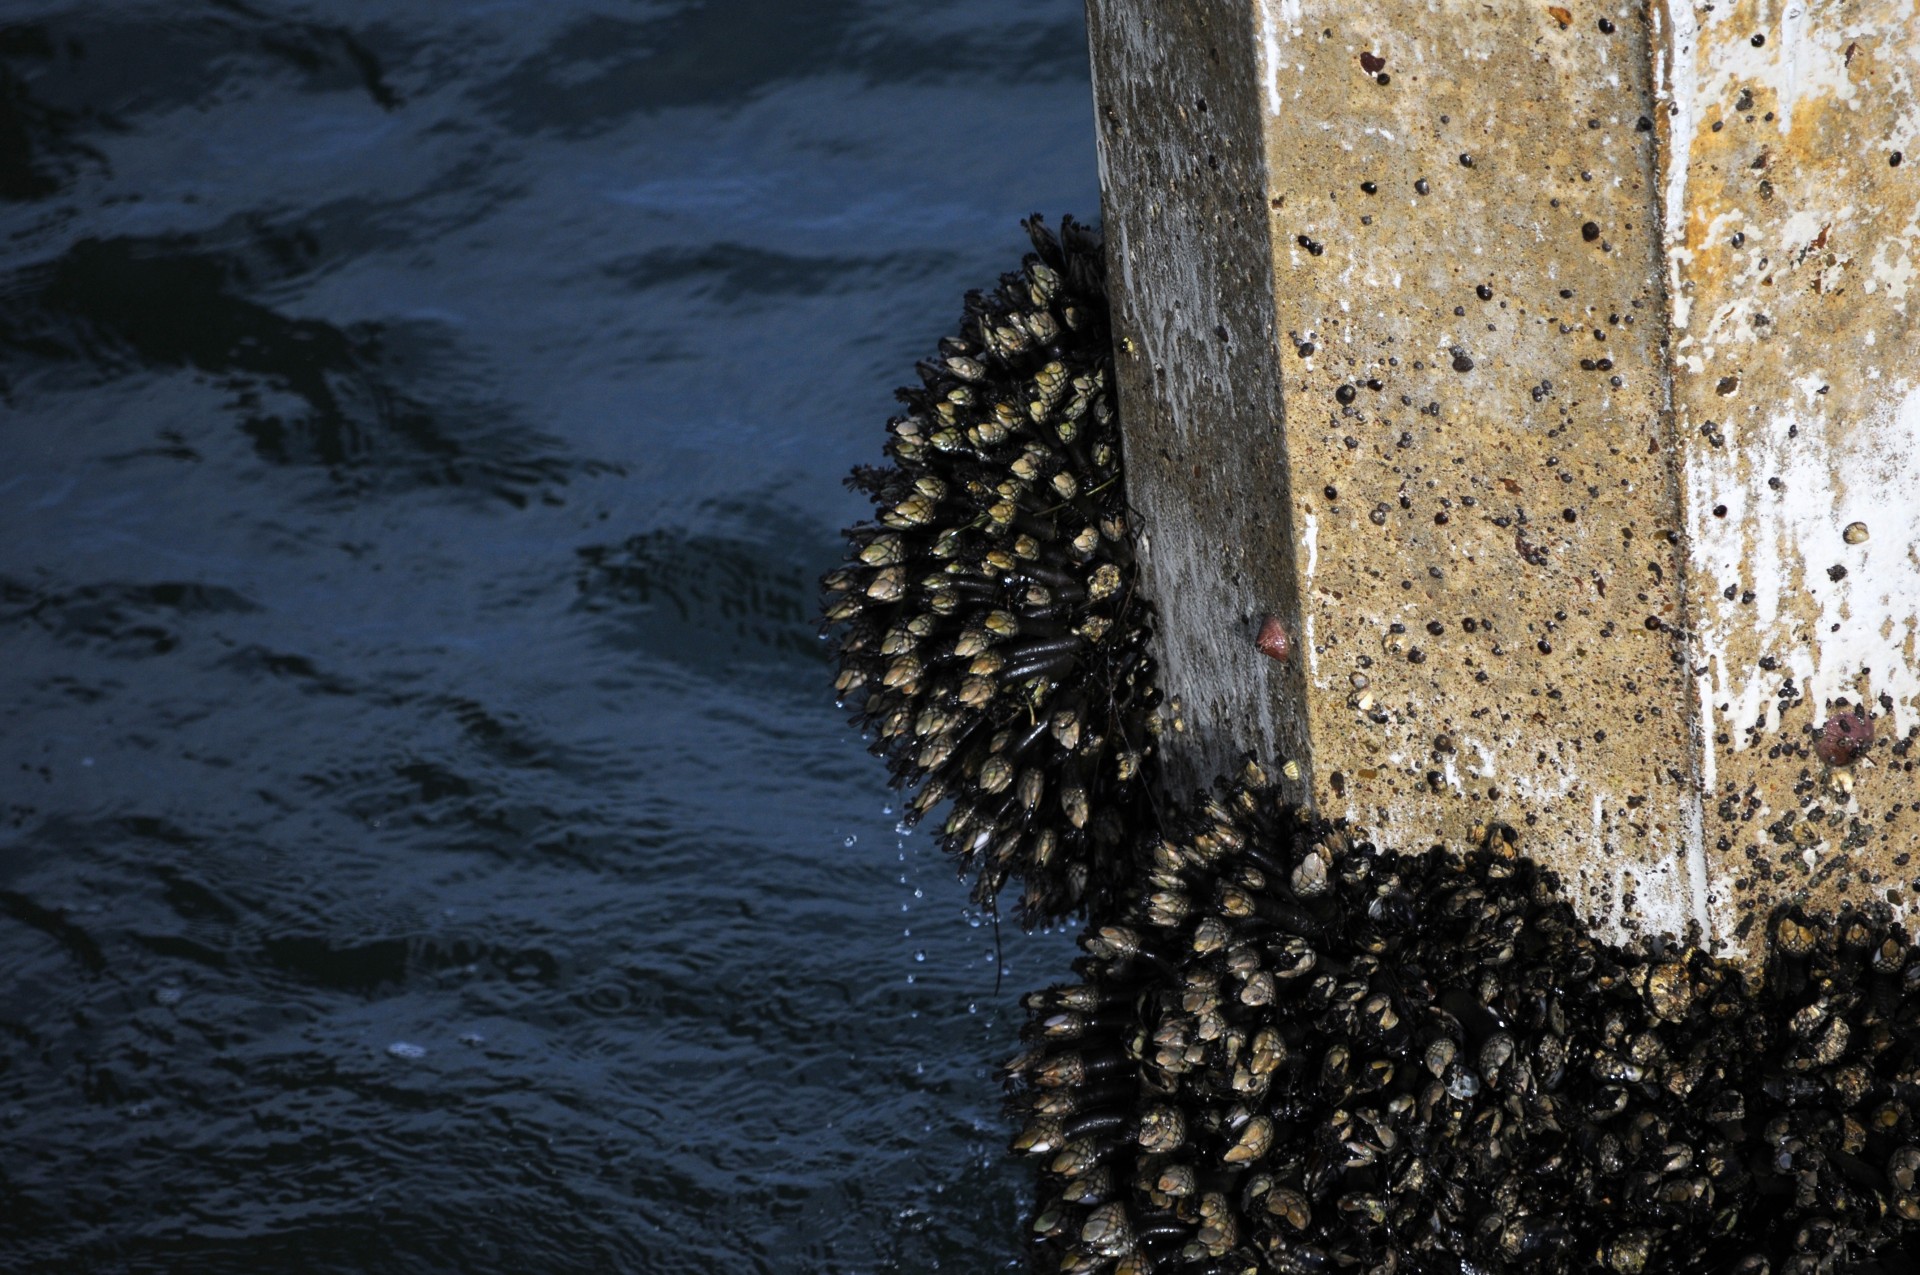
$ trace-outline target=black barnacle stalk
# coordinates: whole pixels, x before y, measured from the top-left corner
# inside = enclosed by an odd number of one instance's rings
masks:
[[[1504,829],[1469,853],[1391,854],[1279,804],[1252,763],[1240,783],[1176,816],[1152,849],[1144,890],[1125,914],[1083,936],[1078,982],[1029,995],[1025,1051],[1008,1065],[1016,1151],[1036,1158],[1042,1182],[1032,1232],[1037,1270],[1144,1272],[1740,1272],[1788,1275],[1885,1269],[1920,1219],[1920,957],[1884,915],[1853,911],[1830,923],[1792,913],[1776,919],[1776,965],[1756,992],[1733,966],[1692,949],[1655,944],[1628,950],[1597,942]]]
[[[1067,218],[1057,239],[1036,216],[1025,223],[1035,251],[991,293],[969,293],[959,333],[941,341],[938,356],[918,365],[922,386],[899,392],[907,412],[889,422],[888,466],[858,469],[849,482],[873,498],[877,517],[849,530],[850,560],[824,577],[824,620],[839,629],[837,691],[902,788],[915,788],[905,816],[911,824],[950,798],[942,844],[975,879],[974,898],[991,904],[1009,879],[1023,882],[1019,916],[1030,926],[1084,910],[1110,915],[1134,878],[1131,831],[1148,813],[1144,773],[1154,748],[1152,663],[1145,651],[1149,611],[1137,591],[1110,374],[1111,352],[1101,247],[1097,235]]]

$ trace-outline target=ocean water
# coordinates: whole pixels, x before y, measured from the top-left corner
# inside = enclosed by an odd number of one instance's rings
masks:
[[[1078,0],[778,2],[0,0],[0,1272],[777,1272],[1001,1269],[1017,1261],[1025,1170],[1005,1156],[997,1064],[1016,1047],[1018,992],[1066,975],[1067,936],[995,932],[923,834],[901,834],[882,771],[831,701],[813,589],[863,505],[839,477],[877,454],[894,387],[957,321],[961,294],[1018,263],[1026,213],[1098,215],[1091,106]]]

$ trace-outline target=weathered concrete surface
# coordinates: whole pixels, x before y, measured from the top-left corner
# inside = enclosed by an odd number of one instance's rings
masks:
[[[1175,754],[1189,783],[1221,770],[1241,746],[1296,760],[1310,798],[1404,848],[1465,839],[1481,821],[1511,822],[1604,930],[1697,932],[1721,951],[1748,951],[1746,921],[1789,893],[1913,896],[1906,855],[1920,847],[1919,787],[1901,740],[1920,728],[1915,621],[1920,595],[1920,374],[1905,300],[1920,235],[1920,181],[1888,159],[1903,142],[1920,150],[1911,8],[1891,4],[1719,6],[1720,12],[1465,3],[1091,0],[1089,10],[1132,499],[1144,517],[1149,584],[1160,604],[1165,685],[1180,700]],[[1878,714],[1873,750],[1838,770],[1812,754],[1813,733],[1843,697]],[[1293,636],[1291,661],[1271,662],[1253,646],[1262,614],[1280,615]]]
[[[1159,6],[1096,3],[1089,4],[1111,289],[1116,297],[1117,359],[1131,498],[1146,518],[1143,548],[1149,587],[1160,613],[1162,681],[1178,698],[1172,724],[1185,743],[1168,752],[1183,788],[1238,769],[1237,753],[1248,746],[1307,765],[1309,718],[1303,667],[1270,661],[1253,646],[1262,611],[1297,614],[1296,542],[1282,426],[1282,367],[1271,355],[1278,333],[1265,186],[1265,137],[1243,3],[1215,0]]]
[[[1874,893],[1909,902],[1920,887],[1920,774],[1892,744],[1920,732],[1920,333],[1910,312],[1920,243],[1920,169],[1904,162],[1903,145],[1920,154],[1920,32],[1912,3],[1793,3],[1663,13],[1668,127],[1674,161],[1662,174],[1672,308],[1674,417],[1684,448],[1694,670],[1708,746],[1703,750],[1707,857],[1736,899],[1763,905],[1808,890],[1818,899]],[[1878,746],[1851,768],[1830,769],[1811,751],[1812,731],[1833,713],[1864,708],[1874,714]]]

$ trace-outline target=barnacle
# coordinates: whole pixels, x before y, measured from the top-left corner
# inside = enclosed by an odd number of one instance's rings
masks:
[[[1029,925],[1087,912],[1075,982],[1028,994],[1023,1052],[1006,1066],[1014,1152],[1032,1158],[1041,1184],[1028,1234],[1037,1269],[1079,1272],[1363,1272],[1822,1275],[1913,1269],[1920,1227],[1920,954],[1884,907],[1819,918],[1788,907],[1771,918],[1762,976],[1664,938],[1619,947],[1599,941],[1504,825],[1477,830],[1475,848],[1400,854],[1280,801],[1258,764],[1180,809],[1158,803],[1153,672],[1121,478],[1099,242],[1069,219],[1057,235],[1028,221],[1035,252],[991,294],[970,294],[959,334],[945,339],[889,427],[888,466],[857,470],[850,482],[874,500],[874,520],[849,530],[849,559],[823,578],[825,622],[839,628],[837,690],[910,797],[909,822],[951,800],[940,838],[987,903],[1014,880]],[[1872,741],[1871,718],[1848,711],[1831,716],[1816,746],[1824,763],[1845,767]],[[1283,622],[1268,616],[1256,645],[1279,660],[1293,653]]]
[[[899,392],[906,411],[889,423],[888,466],[857,469],[849,482],[873,499],[875,520],[849,529],[850,558],[823,579],[825,622],[839,627],[837,691],[901,787],[914,788],[905,816],[911,824],[951,801],[940,835],[945,848],[974,879],[974,898],[990,904],[1009,881],[1021,881],[1020,918],[1031,926],[1082,911],[1110,914],[1135,876],[1132,829],[1145,821],[1147,770],[1155,745],[1153,665],[1145,649],[1150,614],[1139,593],[1119,468],[1103,263],[1098,236],[1067,218],[1056,237],[1036,216],[1025,224],[1035,250],[991,292],[969,293],[959,331],[919,366],[921,386]]]
[[[1868,1271],[1920,1222],[1920,1129],[1910,1112],[1920,1077],[1920,957],[1885,913],[1857,910],[1829,920],[1789,911],[1774,919],[1776,961],[1758,986],[1700,950],[1660,942],[1624,949],[1597,941],[1560,896],[1554,877],[1517,853],[1500,829],[1469,853],[1393,854],[1280,802],[1252,762],[1237,783],[1170,816],[1150,852],[1152,885],[1125,914],[1083,936],[1077,982],[1030,995],[1026,1051],[1008,1066],[1011,1108],[1027,1128],[1013,1148],[1039,1158],[1041,1227],[1033,1233],[1037,1269],[1111,1271],[1776,1272]]]

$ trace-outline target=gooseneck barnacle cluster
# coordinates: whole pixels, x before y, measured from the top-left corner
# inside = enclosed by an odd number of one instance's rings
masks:
[[[1042,1186],[1034,1231],[1042,1268],[1074,1271],[1797,1272],[1844,1270],[1920,1221],[1919,1028],[1913,1003],[1920,958],[1885,918],[1857,912],[1832,923],[1790,914],[1776,918],[1775,958],[1761,988],[1696,949],[1624,950],[1597,941],[1503,827],[1467,853],[1393,854],[1280,803],[1252,762],[1238,782],[1175,816],[1154,844],[1146,893],[1118,922],[1088,930],[1076,981],[1028,996],[1027,1048],[1008,1066],[1016,1150],[1035,1158]]]
[[[1182,805],[1155,792],[1156,690],[1123,490],[1100,241],[1069,219],[1057,235],[1030,220],[1034,252],[991,293],[977,293],[889,427],[888,465],[854,474],[876,517],[849,530],[850,559],[825,578],[825,620],[839,631],[838,691],[910,797],[910,821],[950,802],[940,838],[985,903],[1018,881],[1023,921],[1088,917],[1073,981],[1028,994],[1022,1051],[1006,1066],[1014,1150],[1034,1163],[1038,1186],[1028,1239],[1036,1270],[1075,1272],[1367,1272],[1811,1275],[1918,1269],[1909,1248],[1920,1236],[1920,951],[1884,911],[1772,917],[1764,978],[1665,939],[1624,948],[1599,941],[1503,826],[1466,849],[1400,853],[1278,801],[1260,764]],[[1258,647],[1288,659],[1292,639],[1270,618]]]
[[[1145,604],[1139,595],[1120,469],[1120,441],[1111,382],[1109,326],[1100,240],[1069,218],[1056,237],[1037,216],[1026,223],[1034,251],[991,292],[969,293],[959,331],[919,366],[921,386],[899,392],[907,411],[889,422],[888,466],[858,469],[849,481],[873,499],[876,518],[849,531],[851,560],[825,577],[825,619],[840,626],[838,691],[901,786],[910,787],[909,823],[949,800],[941,843],[975,881],[974,898],[990,905],[1009,881],[1020,881],[1019,914],[1028,925],[1115,908],[1133,877],[1133,833],[1146,819],[1146,779],[1157,723]]]

